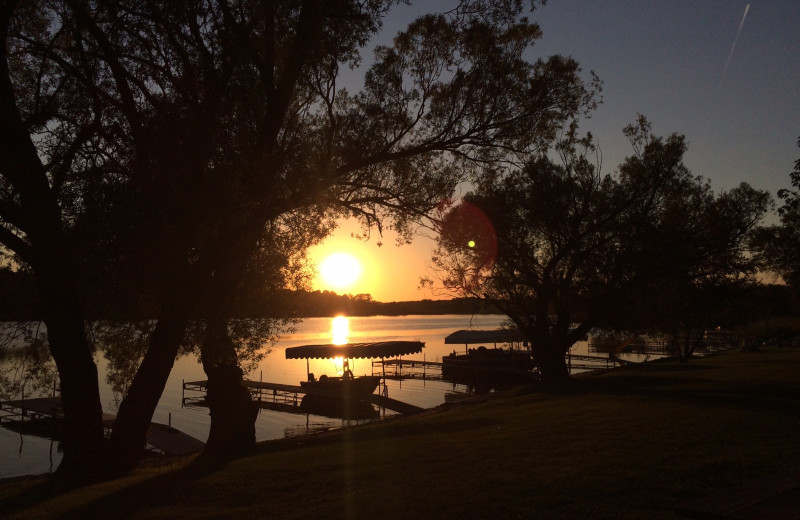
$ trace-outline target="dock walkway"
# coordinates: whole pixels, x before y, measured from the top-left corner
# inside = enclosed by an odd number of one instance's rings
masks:
[[[60,397],[41,397],[21,400],[0,401],[0,424],[5,423],[23,427],[26,423],[43,423],[48,426],[56,426],[63,420],[64,415]],[[168,455],[185,455],[200,452],[204,446],[203,442],[166,424],[152,422],[148,430],[147,437],[147,445],[156,451]],[[110,432],[116,416],[103,413],[103,426]],[[55,428],[48,428],[51,432]]]
[[[442,363],[429,361],[394,359],[382,359],[372,361],[372,374],[393,380],[413,379],[434,380],[442,380]]]
[[[437,362],[414,360],[391,359],[389,360],[376,360],[372,362],[372,374],[395,380],[412,379],[443,380],[442,370],[443,362]],[[614,356],[576,355],[568,352],[565,357],[570,374],[574,370],[593,370],[614,368],[619,365],[632,364],[633,362],[627,361]]]
[[[308,393],[306,388],[300,386],[258,381],[244,380],[250,390],[254,401],[262,408],[295,413],[304,413],[300,407],[302,397]],[[423,408],[378,394],[371,394],[364,398],[356,398],[352,400],[366,401],[377,406],[403,414],[411,414],[421,412]],[[207,389],[207,380],[182,383],[184,392],[182,402],[188,406],[205,406],[205,393]],[[315,395],[327,395],[333,397],[340,397],[338,393],[332,394],[319,390],[314,390]],[[195,394],[187,396],[187,391]]]
[[[633,362],[627,361],[614,356],[575,355],[567,352],[567,362],[569,374],[574,370],[593,370],[615,368],[619,365],[634,364]]]

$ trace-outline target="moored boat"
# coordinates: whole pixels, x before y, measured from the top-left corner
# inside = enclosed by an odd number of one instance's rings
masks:
[[[309,374],[309,381],[300,381],[300,385],[306,393],[301,402],[301,408],[307,412],[330,417],[339,417],[347,419],[367,419],[376,417],[378,413],[367,399],[373,393],[380,383],[380,377],[368,375],[355,377],[345,364],[344,374],[339,377],[332,377],[323,375],[316,379],[313,374]]]
[[[313,374],[309,374],[309,381],[300,381],[300,386],[309,394],[326,394],[358,396],[368,395],[374,392],[380,382],[380,376],[367,375],[356,377],[346,368],[344,375],[339,377],[334,377],[323,375],[318,379],[314,378]]]
[[[494,331],[474,331],[462,330],[445,337],[445,344],[465,344],[465,350],[461,354],[455,351],[442,358],[442,374],[445,379],[472,385],[478,382],[490,383],[492,387],[500,383],[515,383],[529,381],[534,379],[535,362],[529,349],[525,348],[513,348],[515,343],[523,344],[522,338],[518,331],[501,329]],[[494,348],[485,347],[469,348],[469,344],[492,343]],[[498,348],[498,344],[509,344],[512,348]]]
[[[340,345],[332,344],[309,345],[287,348],[285,354],[287,359],[328,359],[343,358],[343,376],[333,376],[321,375],[318,380],[307,368],[307,381],[300,381],[300,386],[309,394],[336,397],[352,400],[362,399],[373,393],[380,383],[380,376],[366,375],[355,377],[349,368],[349,359],[394,357],[421,352],[424,343],[417,341],[384,341],[367,343],[352,343]]]
[[[455,375],[483,372],[499,375],[523,375],[530,374],[535,367],[535,363],[529,351],[514,351],[503,349],[489,349],[482,346],[475,349],[471,349],[465,354],[452,353],[442,358],[442,371],[445,378],[451,373]]]

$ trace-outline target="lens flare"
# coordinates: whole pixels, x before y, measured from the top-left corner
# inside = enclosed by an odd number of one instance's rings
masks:
[[[457,244],[461,249],[465,243],[469,247],[475,266],[480,269],[493,267],[497,254],[497,236],[493,224],[485,213],[477,205],[463,201],[449,209],[440,222],[440,233],[450,244]]]

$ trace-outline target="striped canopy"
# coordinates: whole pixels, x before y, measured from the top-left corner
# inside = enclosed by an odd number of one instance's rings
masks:
[[[326,344],[291,347],[285,350],[287,359],[301,359],[305,358],[318,359],[323,359],[340,357],[352,359],[369,358],[386,358],[418,353],[422,351],[425,343],[418,341],[383,341],[368,343],[351,343],[342,345]]]

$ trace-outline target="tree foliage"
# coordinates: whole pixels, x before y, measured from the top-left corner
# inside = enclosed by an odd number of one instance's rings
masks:
[[[644,117],[626,129],[635,153],[621,165],[617,175],[601,175],[591,138],[579,138],[574,125],[553,146],[551,154],[534,155],[521,169],[494,172],[444,215],[433,263],[445,289],[490,300],[509,316],[530,341],[544,380],[566,378],[564,355],[570,346],[594,327],[620,323],[620,313],[636,294],[659,300],[672,292],[712,280],[721,280],[752,272],[744,241],[765,212],[770,197],[745,185],[715,196],[706,181],[691,174],[682,161],[686,148],[683,136],[655,137]]]
[[[790,174],[791,189],[785,188],[778,191],[777,195],[784,203],[778,210],[781,226],[774,226],[762,237],[761,244],[765,251],[765,260],[768,266],[779,272],[783,277],[787,284],[796,289],[800,288],[800,245],[800,158],[795,163],[794,169]],[[800,146],[800,138],[797,145]]]

